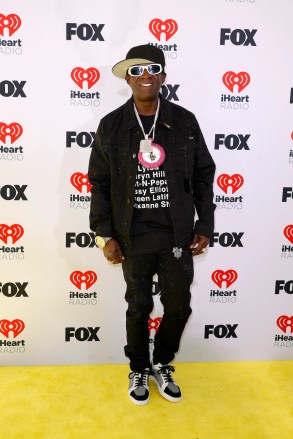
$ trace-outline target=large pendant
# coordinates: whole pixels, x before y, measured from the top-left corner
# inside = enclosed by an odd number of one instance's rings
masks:
[[[158,167],[164,162],[165,158],[165,152],[163,148],[159,145],[155,143],[151,143],[152,148],[152,152],[139,152],[138,155],[138,159],[141,164],[145,167],[150,169]]]

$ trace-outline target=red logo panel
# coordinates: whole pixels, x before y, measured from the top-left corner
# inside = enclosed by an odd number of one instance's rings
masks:
[[[12,331],[13,333],[14,338],[15,338],[24,330],[25,326],[24,322],[20,319],[16,319],[12,321],[6,320],[1,320],[0,323],[0,333],[2,333],[7,339],[9,336],[9,332]]]
[[[238,92],[240,93],[250,82],[250,75],[246,72],[240,72],[237,74],[231,71],[229,71],[224,74],[222,79],[225,86],[233,93],[233,89],[236,84],[238,87]]]
[[[84,174],[77,172],[72,175],[70,179],[71,184],[81,193],[82,193],[82,190],[83,186],[86,186],[87,192],[90,192],[92,185],[89,183],[88,178],[88,174]]]
[[[226,174],[221,174],[217,179],[217,183],[220,188],[227,194],[228,190],[228,187],[231,186],[232,188],[232,194],[236,192],[243,184],[244,182],[244,178],[239,174],[235,174],[231,176],[230,176]]]
[[[6,245],[9,237],[13,238],[12,239],[13,244],[19,240],[23,235],[24,234],[24,230],[22,226],[18,224],[14,224],[10,226],[9,226],[5,224],[0,224],[0,238]]]
[[[86,70],[81,67],[77,67],[72,70],[71,75],[72,80],[82,89],[83,87],[83,81],[87,81],[88,85],[88,89],[89,89],[99,80],[100,76],[98,69],[91,67],[87,69]]]
[[[178,28],[176,21],[172,19],[168,19],[164,21],[158,18],[152,20],[149,24],[149,29],[154,36],[160,41],[162,32],[163,33],[165,33],[166,37],[166,41],[167,41],[177,32]]]
[[[82,282],[83,283],[85,283],[86,289],[86,290],[92,286],[97,280],[97,275],[95,272],[91,271],[87,271],[83,273],[80,271],[75,271],[71,273],[70,277],[70,281],[79,289],[81,289]]]
[[[149,318],[148,323],[149,334],[154,328],[155,332],[157,332],[158,331],[160,324],[162,320],[162,318],[160,317],[154,318],[156,319]]]
[[[4,37],[4,28],[8,28],[9,30],[9,36],[11,36],[18,30],[21,25],[21,20],[19,16],[15,14],[10,14],[6,16],[2,14],[0,14],[0,35]]]
[[[6,136],[10,136],[11,138],[11,143],[13,143],[22,135],[23,131],[22,126],[18,123],[14,122],[10,124],[9,125],[2,122],[0,122],[0,140],[4,143],[6,143]]]
[[[227,288],[233,284],[237,279],[238,275],[236,271],[232,269],[230,269],[226,271],[220,270],[216,270],[213,272],[211,277],[214,283],[221,288],[222,284],[225,280]]]
[[[284,230],[284,235],[293,245],[293,225],[287,225]]]
[[[285,315],[283,315],[279,317],[276,322],[279,328],[285,333],[286,333],[287,328],[290,327],[291,329],[291,334],[293,331],[293,316],[289,317]]]

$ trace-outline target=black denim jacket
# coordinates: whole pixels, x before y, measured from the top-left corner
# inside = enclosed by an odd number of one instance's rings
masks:
[[[160,96],[161,100],[160,112],[155,131],[155,142],[164,148],[166,155],[164,166],[168,185],[170,208],[174,231],[176,245],[180,247],[191,244],[194,233],[210,237],[213,232],[214,224],[213,184],[215,165],[206,145],[197,121],[194,115],[186,109],[170,102]],[[132,97],[122,106],[107,115],[100,121],[90,159],[88,175],[92,187],[91,194],[90,227],[97,235],[107,237],[114,237],[125,250],[130,244],[130,229],[133,211],[136,175],[138,166],[139,145],[143,135],[136,118],[133,107]],[[195,208],[198,218],[195,222]]]

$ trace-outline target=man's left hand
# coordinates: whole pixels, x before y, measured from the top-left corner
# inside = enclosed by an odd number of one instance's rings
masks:
[[[192,249],[192,256],[196,256],[204,253],[208,245],[210,240],[206,236],[194,234],[193,241],[189,248]]]

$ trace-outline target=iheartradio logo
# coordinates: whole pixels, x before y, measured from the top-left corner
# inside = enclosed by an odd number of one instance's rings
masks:
[[[221,174],[217,179],[217,183],[220,188],[227,194],[228,192],[228,188],[231,187],[232,189],[232,194],[233,194],[242,186],[244,182],[244,178],[239,174],[235,174],[231,176],[227,174]]]
[[[87,194],[91,190],[92,186],[89,182],[88,178],[88,174],[83,174],[79,172],[72,174],[70,181],[71,183],[81,194],[84,186],[86,187]]]
[[[9,32],[9,36],[11,36],[18,30],[21,25],[21,20],[19,16],[15,14],[10,14],[6,16],[2,14],[0,14],[0,35],[4,37],[4,29],[7,28]]]
[[[283,232],[285,237],[293,244],[293,225],[287,225],[284,230],[284,232]]]
[[[172,19],[168,19],[164,21],[158,18],[154,18],[149,24],[149,28],[150,32],[154,35],[157,40],[160,41],[163,34],[165,34],[165,38],[167,42],[177,31],[179,29],[176,21]]]
[[[91,67],[87,69],[86,70],[81,67],[77,67],[72,70],[71,75],[72,80],[77,84],[79,88],[83,89],[84,83],[85,82],[87,82],[87,88],[89,89],[96,83],[97,83],[100,77],[100,74],[97,68]]]
[[[19,240],[23,235],[24,234],[24,230],[22,226],[18,224],[14,224],[10,226],[9,226],[5,224],[0,224],[0,238],[5,244],[9,244],[7,243],[9,236],[11,239],[13,244]]]
[[[87,271],[83,273],[80,271],[75,271],[71,273],[70,277],[70,281],[80,290],[83,282],[85,284],[86,290],[90,288],[97,280],[97,275],[95,272],[91,271]]]
[[[150,318],[148,321],[148,328],[150,334],[151,330],[155,330],[156,334],[158,330],[162,319],[161,317],[158,317],[154,319]]]
[[[250,75],[246,72],[240,72],[237,74],[231,71],[228,71],[223,75],[222,80],[225,86],[233,93],[234,86],[237,85],[238,87],[238,93],[240,93],[250,82]]]
[[[22,126],[18,123],[14,122],[10,124],[7,124],[3,122],[0,122],[0,141],[1,141],[5,144],[7,140],[7,137],[10,136],[11,142],[12,145],[22,134],[23,130]]]
[[[9,333],[12,332],[13,334],[13,338],[15,338],[24,330],[25,326],[24,322],[20,319],[16,319],[12,321],[6,320],[0,320],[0,333],[1,333],[7,338],[9,338]]]
[[[279,317],[276,322],[279,328],[285,333],[287,332],[287,329],[289,326],[291,334],[293,331],[293,316],[289,317],[285,315],[283,315]]]
[[[222,288],[223,281],[224,282],[226,282],[226,287],[228,288],[237,280],[238,276],[237,272],[232,269],[230,269],[226,271],[220,270],[216,270],[212,273],[211,277],[214,283],[220,288]]]

